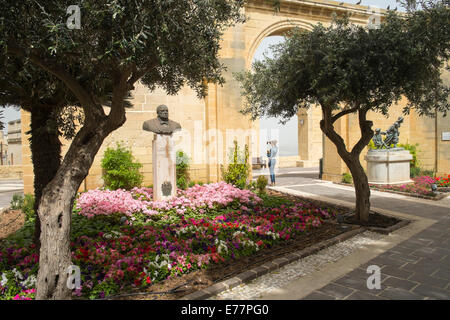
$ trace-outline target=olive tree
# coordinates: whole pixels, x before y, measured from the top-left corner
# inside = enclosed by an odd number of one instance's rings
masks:
[[[253,119],[263,116],[280,117],[284,120],[291,118],[302,108],[306,109],[316,103],[322,110],[321,130],[332,142],[353,176],[356,195],[356,214],[362,223],[369,220],[370,200],[370,191],[367,177],[359,159],[361,153],[373,137],[372,122],[367,119],[368,111],[374,111],[387,116],[390,108],[404,96],[409,100],[403,111],[406,115],[413,108],[421,115],[433,116],[437,112],[445,112],[449,109],[448,100],[449,88],[443,84],[440,74],[449,57],[449,9],[444,5],[438,4],[423,10],[412,10],[402,16],[390,10],[377,28],[351,24],[348,17],[336,18],[328,28],[320,24],[315,25],[312,31],[294,30],[288,35],[285,42],[272,47],[275,56],[253,64],[253,71],[246,71],[236,75],[242,86],[242,93],[246,97],[243,113],[251,114]],[[334,128],[336,121],[349,114],[357,114],[361,138],[352,146],[346,145],[344,140]]]
[[[56,174],[43,190],[38,212],[41,222],[41,244],[36,299],[63,299],[71,297],[67,286],[68,268],[71,264],[70,233],[72,207],[79,186],[87,175],[95,156],[106,137],[125,123],[126,117],[124,102],[138,80],[152,91],[157,86],[163,87],[169,94],[175,94],[186,84],[195,90],[200,98],[206,95],[208,82],[223,83],[223,66],[218,59],[219,43],[224,29],[243,21],[241,10],[244,1],[238,0],[133,0],[81,1],[78,8],[71,6],[73,1],[17,1],[0,0],[0,49],[6,56],[19,58],[47,72],[62,81],[75,97],[83,111],[84,120],[83,125],[76,134]],[[109,112],[105,112],[104,106],[99,98],[111,92]]]

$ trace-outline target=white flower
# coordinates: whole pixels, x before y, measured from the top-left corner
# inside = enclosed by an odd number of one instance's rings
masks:
[[[27,289],[31,288],[35,286],[36,282],[37,281],[36,276],[32,275],[25,280],[21,282],[21,285],[25,286]]]
[[[2,281],[1,279],[0,283],[2,287],[6,286],[6,285],[8,281],[8,279],[5,273],[2,273]]]
[[[15,268],[11,271],[15,274],[14,275],[16,278],[17,279],[23,280],[24,278],[22,274]]]

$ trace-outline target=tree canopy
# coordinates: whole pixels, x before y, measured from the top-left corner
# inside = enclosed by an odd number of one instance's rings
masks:
[[[379,28],[373,29],[348,23],[349,19],[337,19],[329,28],[318,23],[311,32],[294,28],[283,43],[273,46],[274,57],[253,63],[253,71],[238,74],[247,103],[244,112],[251,114],[255,120],[259,115],[278,116],[288,119],[297,113],[299,108],[307,108],[312,104],[317,104],[335,111],[355,112],[359,109],[367,109],[387,114],[390,106],[395,103],[403,96],[408,97],[408,104],[404,111],[409,112],[411,108],[415,108],[419,114],[433,115],[436,110],[445,113],[448,109],[448,96],[449,88],[443,84],[440,75],[448,60],[450,32],[448,27],[449,9],[437,9],[426,13],[420,10],[405,19],[391,10]]]
[[[60,299],[70,297],[70,292],[66,285],[67,268],[70,264],[69,238],[71,213],[78,188],[86,176],[103,141],[110,133],[120,127],[126,120],[125,108],[126,100],[138,80],[151,91],[158,85],[170,94],[174,94],[186,84],[196,91],[200,98],[206,95],[208,82],[223,83],[224,79],[221,74],[224,69],[218,57],[220,39],[225,29],[244,20],[241,10],[245,0],[116,0],[100,1],[88,0],[80,1],[77,11],[71,1],[53,1],[47,0],[14,2],[6,0],[0,0],[0,55],[18,59],[23,63],[32,65],[59,79],[75,98],[83,111],[84,123],[73,139],[57,173],[44,189],[38,212],[42,222],[41,235],[40,264],[37,282],[37,299]],[[79,20],[79,28],[69,28],[67,22],[72,19]],[[110,97],[110,112],[104,112],[105,97]]]
[[[367,112],[372,111],[387,115],[390,108],[403,97],[409,99],[403,111],[406,115],[414,108],[419,115],[433,116],[438,112],[445,114],[449,110],[448,97],[450,89],[441,78],[441,73],[444,67],[448,68],[450,32],[448,25],[450,18],[450,11],[446,5],[438,3],[421,10],[410,9],[408,14],[401,16],[394,11],[388,11],[380,25],[375,27],[352,24],[348,17],[336,18],[330,26],[326,27],[319,23],[310,31],[295,29],[291,32],[283,43],[273,46],[274,56],[253,64],[253,70],[240,73],[236,75],[242,86],[242,93],[246,97],[243,113],[250,114],[254,120],[261,116],[281,117],[283,122],[296,115],[300,108],[307,108],[316,103],[322,110],[321,131],[336,145],[338,153],[350,170],[354,180],[356,195],[356,215],[363,223],[369,220],[370,191],[366,174],[359,160],[360,154],[370,141],[374,133],[372,129],[373,122],[367,119]],[[345,141],[335,129],[334,125],[339,118],[352,113],[357,113],[361,137],[354,146],[346,146]]]

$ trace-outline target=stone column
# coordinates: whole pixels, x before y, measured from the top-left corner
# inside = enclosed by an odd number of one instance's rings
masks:
[[[174,147],[173,139],[172,135],[154,134],[153,145],[152,143],[153,151],[152,157],[153,159],[153,199],[156,201],[167,199],[176,196],[177,192],[176,181],[176,157]]]

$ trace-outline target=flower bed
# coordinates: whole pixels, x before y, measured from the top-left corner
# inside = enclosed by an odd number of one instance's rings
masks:
[[[427,176],[420,176],[413,179],[414,183],[401,185],[370,185],[371,188],[375,190],[399,193],[407,195],[431,199],[435,199],[439,198],[439,193],[435,192],[431,189],[431,185],[435,184],[438,192],[448,192],[449,183],[450,179],[450,174],[447,178],[443,177],[437,177],[435,178]]]
[[[332,210],[325,210],[308,203],[281,202],[269,197],[263,200],[248,190],[241,190],[225,183],[219,183],[193,187],[179,192],[178,197],[168,201],[151,202],[152,190],[148,188],[134,189],[130,192],[124,191],[91,190],[79,196],[73,218],[71,241],[73,264],[81,268],[81,289],[73,291],[73,295],[82,298],[101,298],[135,288],[147,288],[153,284],[219,263],[251,255],[261,250],[292,239],[308,230],[320,227],[326,219],[336,215]],[[33,299],[39,258],[33,245],[9,239],[0,248],[0,299]]]

